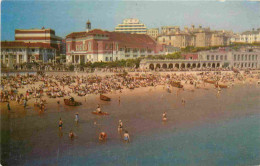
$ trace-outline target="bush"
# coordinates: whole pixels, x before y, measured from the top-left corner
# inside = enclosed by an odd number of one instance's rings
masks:
[[[74,71],[74,65],[70,65],[69,68],[70,71]]]

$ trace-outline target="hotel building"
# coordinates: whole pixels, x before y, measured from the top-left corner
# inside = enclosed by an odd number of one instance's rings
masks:
[[[129,33],[134,34],[134,33],[137,34],[146,34],[147,30],[146,26],[144,24],[140,23],[139,19],[129,18],[131,19],[124,19],[122,24],[118,24],[116,28],[115,26],[115,32]]]

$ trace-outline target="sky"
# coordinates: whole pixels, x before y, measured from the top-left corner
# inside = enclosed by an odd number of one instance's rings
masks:
[[[241,32],[255,28],[260,28],[260,1],[255,1],[243,0],[239,1],[219,0],[202,0],[198,1],[194,0],[186,1],[180,1],[176,0],[168,1],[164,1],[160,0],[156,1],[110,1],[106,0],[100,1],[85,1],[81,0],[71,1],[64,1],[60,0],[52,1],[35,1],[29,0],[23,1],[5,0],[1,2],[1,41],[10,41],[14,40],[14,33],[15,29],[21,29],[42,28],[42,27],[54,29],[57,36],[64,37],[72,32],[85,31],[86,23],[89,19],[92,25],[92,29],[100,29],[113,31],[117,24],[122,23],[124,18],[137,18],[149,28],[161,28],[161,26],[169,26],[167,25],[180,26],[182,30],[184,26],[190,26],[194,24],[196,28],[200,25],[204,27],[209,27],[214,30],[232,30],[235,32]]]

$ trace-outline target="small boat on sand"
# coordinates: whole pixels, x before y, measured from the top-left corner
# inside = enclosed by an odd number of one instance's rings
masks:
[[[64,99],[64,101],[65,105],[72,106],[78,106],[83,104],[80,102],[73,101],[69,99]]]
[[[92,114],[101,115],[109,115],[109,113],[105,112],[100,112],[100,113],[96,111],[93,111]]]
[[[215,84],[215,87],[218,88],[218,87],[221,88],[227,88],[228,86],[227,85],[219,84]]]
[[[216,84],[216,81],[210,80],[204,80],[204,82],[212,84]]]
[[[111,98],[108,97],[104,95],[100,94],[100,100],[107,101],[111,101]]]
[[[171,86],[179,88],[183,88],[183,85],[180,84],[182,83],[173,81],[171,82]]]

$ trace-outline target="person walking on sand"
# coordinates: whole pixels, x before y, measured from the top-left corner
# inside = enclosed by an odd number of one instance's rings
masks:
[[[25,97],[24,102],[24,109],[25,109],[27,105],[27,101]]]
[[[8,110],[10,113],[10,109],[11,110],[9,101],[8,100],[7,105]]]
[[[60,117],[59,124],[59,130],[61,130],[62,129],[63,123]]]

